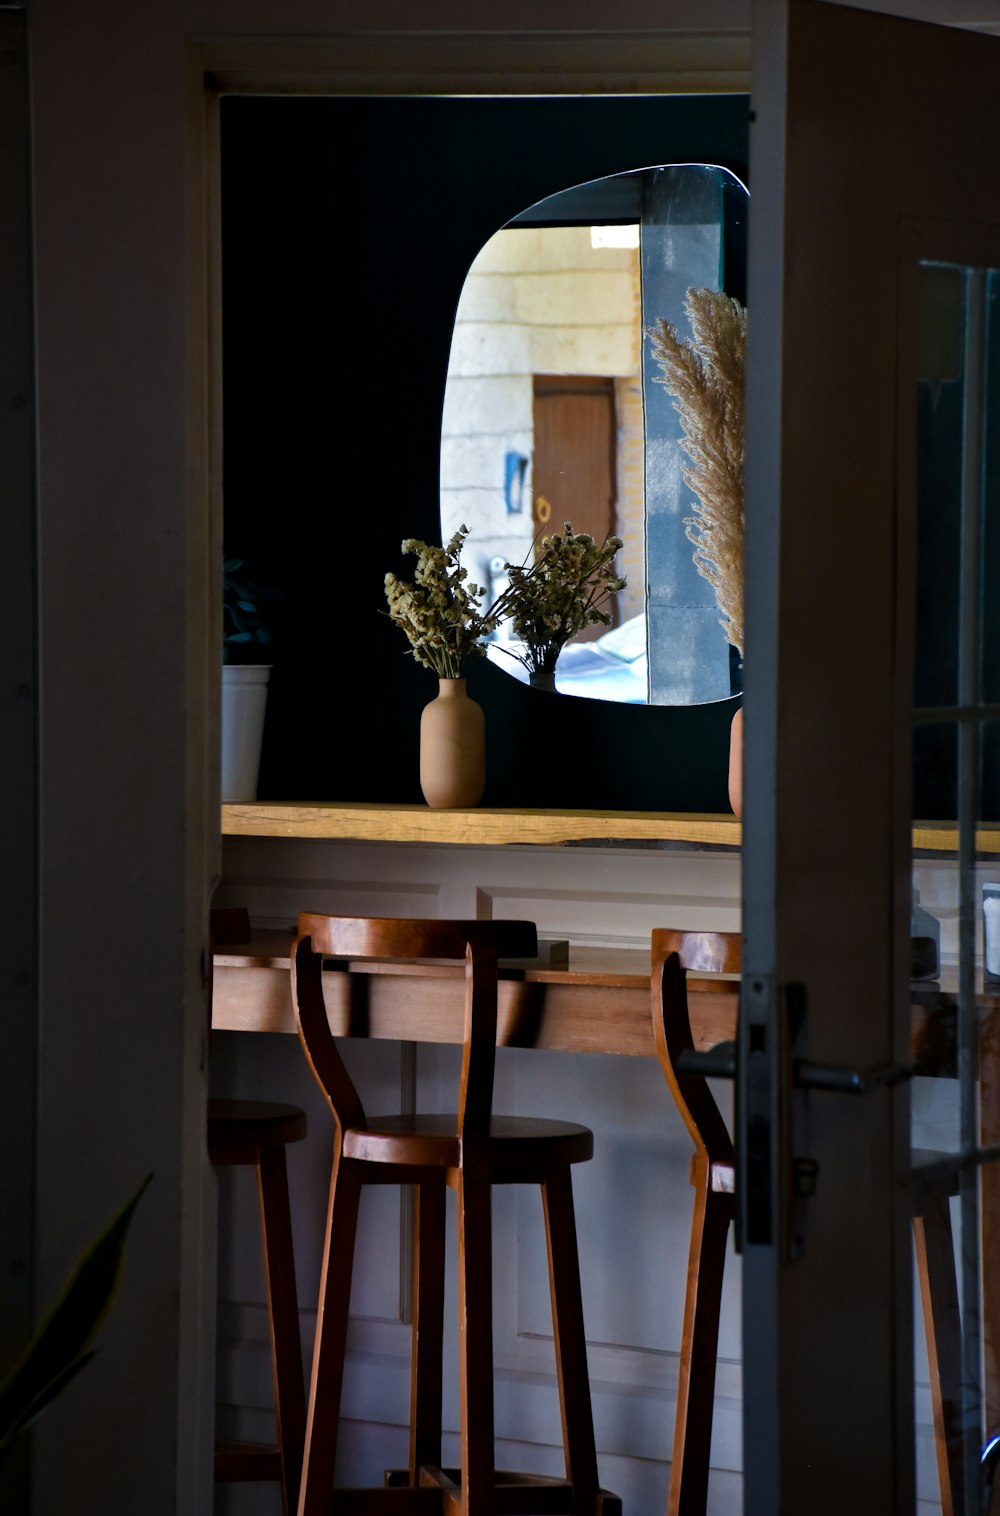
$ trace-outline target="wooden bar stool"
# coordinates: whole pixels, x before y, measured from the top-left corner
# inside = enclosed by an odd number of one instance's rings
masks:
[[[734,1153],[730,1135],[704,1076],[677,1072],[679,1054],[693,1048],[685,972],[737,974],[741,968],[741,936],[734,933],[701,933],[661,929],[652,932],[652,1016],[657,1049],[667,1085],[695,1146],[690,1178],[695,1190],[681,1345],[678,1395],[667,1510],[669,1516],[705,1516],[706,1510],[721,1297],[728,1231],[735,1207]],[[926,1333],[942,1516],[964,1516],[961,1457],[960,1330],[949,1195],[957,1192],[957,1178],[944,1159],[926,1178],[919,1170],[942,1155],[913,1153],[913,1233]]]
[[[285,1147],[306,1136],[306,1114],[298,1107],[274,1102],[212,1099],[208,1104],[207,1139],[209,1159],[214,1167],[249,1166],[256,1172],[267,1298],[275,1409],[275,1442],[255,1443],[216,1440],[214,1455],[215,1482],[277,1482],[281,1485],[283,1513],[292,1516],[297,1505],[305,1422],[305,1399]],[[212,909],[210,921],[210,952],[219,944],[236,945],[250,941],[250,921],[245,909]]]
[[[677,1405],[668,1497],[668,1516],[704,1516],[706,1509],[721,1298],[728,1232],[735,1208],[735,1170],[732,1138],[704,1077],[678,1074],[675,1065],[680,1052],[693,1047],[684,972],[689,968],[709,972],[738,972],[740,960],[740,937],[734,934],[701,934],[654,930],[652,936],[652,1014],[657,1050],[667,1085],[694,1144],[690,1178],[695,1191],[681,1340]]]
[[[346,1512],[447,1512],[451,1516],[481,1516],[485,1513],[620,1513],[620,1501],[599,1487],[588,1377],[570,1168],[592,1156],[593,1134],[585,1127],[559,1121],[491,1114],[497,1028],[497,956],[526,957],[537,952],[535,927],[525,922],[436,921],[342,918],[303,913],[292,955],[293,997],[302,1047],[333,1111],[335,1129],[331,1185],[310,1392],[299,1516]],[[360,1187],[371,1183],[412,1184],[415,1198],[412,1366],[409,1467],[387,1473],[385,1488],[346,1491],[333,1486]],[[339,959],[344,973],[350,959],[464,960],[465,984],[464,1044],[457,1114],[367,1118],[331,1035],[322,988],[322,958]],[[491,1185],[537,1183],[542,1192],[566,1470],[563,1480],[496,1472],[494,1462],[492,1322]],[[461,1468],[441,1468],[445,1188],[457,1192]]]
[[[959,1192],[958,1171],[943,1154],[919,1150],[911,1151],[914,1251],[925,1333],[942,1516],[965,1516],[965,1500],[961,1417],[962,1384],[960,1308],[949,1200]]]

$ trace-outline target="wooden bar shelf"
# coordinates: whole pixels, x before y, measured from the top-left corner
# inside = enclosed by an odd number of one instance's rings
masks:
[[[480,808],[433,810],[424,805],[256,802],[223,804],[222,829],[224,835],[472,845],[537,844],[546,846],[589,843],[596,845],[667,843],[738,848],[741,838],[741,825],[733,816],[651,812]]]
[[[422,804],[390,805],[378,803],[298,802],[225,803],[222,807],[222,835],[378,842],[465,845],[527,845],[660,846],[738,849],[742,841],[741,823],[732,815],[661,812],[476,808],[435,811]],[[957,832],[954,822],[918,821],[913,826],[913,849],[918,852],[957,853]],[[977,832],[977,853],[988,856],[1000,854],[1000,825],[985,822]]]

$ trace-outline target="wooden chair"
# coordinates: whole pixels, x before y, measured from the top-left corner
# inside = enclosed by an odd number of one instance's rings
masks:
[[[559,1121],[491,1114],[497,1028],[497,958],[531,956],[537,951],[534,925],[522,922],[434,921],[347,918],[302,914],[292,959],[293,997],[302,1047],[333,1112],[335,1128],[331,1185],[309,1403],[299,1516],[337,1513],[446,1511],[452,1516],[532,1512],[620,1513],[620,1501],[599,1487],[588,1376],[570,1168],[592,1156],[593,1134],[585,1127]],[[408,1469],[387,1472],[385,1488],[333,1492],[333,1486],[360,1187],[372,1183],[413,1185],[415,1205],[410,1445]],[[323,957],[339,960],[342,973],[352,958],[464,960],[465,984],[464,1042],[457,1114],[367,1117],[340,1057],[326,1017],[321,973]],[[496,1472],[494,1464],[492,1316],[491,1185],[514,1182],[539,1184],[542,1193],[566,1468],[565,1480]],[[446,1187],[457,1192],[461,1468],[442,1469],[442,1360]]]
[[[706,1509],[721,1297],[728,1231],[735,1204],[734,1150],[728,1130],[704,1076],[678,1072],[678,1056],[694,1047],[686,989],[686,972],[739,974],[741,967],[740,934],[654,930],[652,936],[652,1010],[655,1041],[667,1085],[695,1146],[690,1178],[695,1190],[681,1343],[678,1393],[667,1516],[705,1516]],[[958,1189],[955,1174],[944,1162],[925,1177],[919,1170],[938,1155],[913,1153],[913,1232],[927,1343],[942,1516],[965,1516],[962,1489],[960,1406],[960,1332],[952,1231],[948,1199]]]
[[[285,1148],[306,1136],[306,1115],[299,1107],[274,1102],[212,1099],[208,1103],[207,1150],[213,1167],[250,1166],[256,1173],[267,1297],[276,1423],[274,1443],[253,1443],[216,1440],[214,1455],[215,1482],[279,1482],[284,1516],[293,1516],[297,1505],[305,1422],[305,1398]],[[237,945],[250,941],[250,923],[246,910],[217,908],[210,913],[210,953],[218,944]]]

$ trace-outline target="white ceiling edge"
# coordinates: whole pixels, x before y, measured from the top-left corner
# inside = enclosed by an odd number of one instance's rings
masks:
[[[878,12],[900,18],[920,21],[1000,36],[1000,0],[827,0],[849,8]]]

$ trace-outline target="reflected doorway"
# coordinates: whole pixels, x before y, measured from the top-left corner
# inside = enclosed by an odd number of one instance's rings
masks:
[[[533,530],[537,549],[543,537],[571,522],[576,531],[589,533],[599,543],[618,531],[616,468],[616,408],[614,380],[606,376],[535,375],[533,386],[534,447],[532,505]],[[585,626],[572,641],[594,640],[608,628],[599,623]],[[618,597],[613,597],[606,606],[613,626],[619,623]]]

